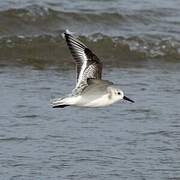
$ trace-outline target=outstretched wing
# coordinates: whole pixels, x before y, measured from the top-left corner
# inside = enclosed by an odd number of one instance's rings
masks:
[[[66,41],[69,48],[74,59],[75,59],[76,65],[77,81],[75,90],[85,85],[83,84],[87,84],[87,80],[88,78],[101,79],[102,69],[102,64],[101,62],[95,54],[86,46],[76,38],[73,36],[67,31],[63,34],[65,34]]]

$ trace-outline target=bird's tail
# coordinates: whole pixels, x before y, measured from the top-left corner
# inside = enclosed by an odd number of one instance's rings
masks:
[[[70,105],[66,103],[66,98],[59,98],[57,99],[53,99],[51,100],[51,104],[53,108],[63,108],[67,106],[71,106]]]

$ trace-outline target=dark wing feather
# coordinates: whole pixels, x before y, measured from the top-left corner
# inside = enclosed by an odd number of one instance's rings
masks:
[[[72,55],[75,60],[76,64],[77,76],[77,83],[76,88],[78,88],[82,85],[87,84],[87,80],[88,78],[101,79],[102,68],[102,64],[98,57],[81,42],[73,36],[67,32],[63,34],[65,34],[66,41]]]
[[[93,52],[92,54],[92,51],[87,48],[85,49],[85,53],[87,57],[88,61],[88,65],[86,70],[85,70],[88,74],[89,72],[90,77],[87,78],[101,79],[102,71],[102,64],[100,60],[98,58]]]
[[[65,38],[68,46],[73,57],[76,63],[76,74],[77,72],[76,77],[78,82],[79,75],[81,70],[82,64],[83,66],[84,61],[87,61],[86,57],[84,53],[84,49],[86,49],[86,46],[78,40],[75,38],[70,34],[66,32],[67,33],[63,33],[65,34]]]

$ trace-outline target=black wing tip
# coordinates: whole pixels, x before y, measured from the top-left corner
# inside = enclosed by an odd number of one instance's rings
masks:
[[[56,106],[52,106],[52,108],[63,108],[71,105],[54,105]]]
[[[70,36],[72,35],[65,33],[67,32],[64,32],[64,36],[67,41],[69,39],[69,35]]]
[[[66,29],[64,33],[64,35],[65,37],[72,36],[71,32],[67,29]]]
[[[67,29],[66,31],[65,29],[64,36],[67,42],[69,42],[71,38],[72,40],[73,36],[69,30]]]

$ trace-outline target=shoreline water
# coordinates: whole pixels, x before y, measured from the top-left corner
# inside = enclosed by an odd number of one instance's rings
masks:
[[[1,89],[0,102],[0,180],[8,179],[19,180],[41,179],[45,180],[54,179],[73,180],[71,179],[106,180],[148,179],[161,180],[167,179],[169,180],[180,179],[179,138],[179,127],[180,107],[179,98],[180,90],[179,86],[180,52],[180,0],[174,0],[170,1],[158,0],[149,1],[145,0],[112,0],[110,4],[108,0],[93,1],[85,0],[76,1],[72,0],[48,0],[28,1],[10,0],[8,1],[0,1],[0,78]],[[111,81],[125,91],[127,96],[136,101],[132,104],[121,102],[108,107],[96,109],[86,108],[76,108],[52,109],[50,105],[50,99],[63,96],[71,91],[75,85],[75,67],[73,60],[64,40],[61,35],[65,28],[74,32],[103,62],[103,78]]]

